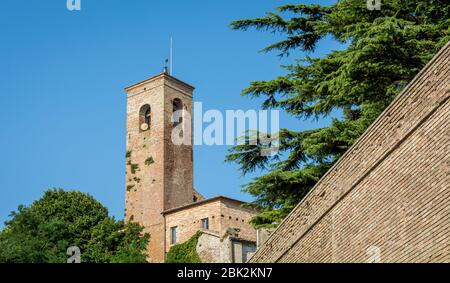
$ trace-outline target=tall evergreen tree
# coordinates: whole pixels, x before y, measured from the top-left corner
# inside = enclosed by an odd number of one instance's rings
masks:
[[[382,0],[381,10],[369,10],[365,0],[340,0],[330,6],[294,4],[277,7],[277,13],[270,13],[260,18],[239,20],[231,23],[232,28],[238,30],[256,29],[281,34],[286,38],[263,49],[264,52],[278,51],[280,56],[288,56],[293,49],[312,53],[324,37],[331,37],[346,47],[340,51],[333,51],[320,58],[307,57],[296,60],[294,64],[285,67],[288,74],[269,81],[254,81],[242,92],[243,96],[264,98],[263,107],[281,109],[300,119],[318,119],[328,116],[334,110],[342,111],[342,118],[333,118],[330,126],[308,131],[299,132],[283,129],[278,133],[280,141],[280,151],[272,156],[260,156],[260,150],[268,146],[258,140],[256,145],[249,143],[232,147],[226,161],[239,163],[243,175],[261,168],[266,174],[256,178],[242,189],[257,199],[250,205],[262,209],[262,213],[252,220],[256,226],[275,225],[291,211],[324,174],[370,125],[394,98],[450,38],[450,5],[448,0]],[[252,139],[249,133],[245,138]]]

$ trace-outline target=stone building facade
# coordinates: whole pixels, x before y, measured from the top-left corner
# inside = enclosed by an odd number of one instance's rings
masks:
[[[164,211],[165,221],[165,226],[172,230],[166,234],[166,253],[174,244],[187,241],[199,230],[203,232],[198,244],[199,256],[206,262],[246,262],[247,254],[256,250],[256,232],[249,223],[250,219],[257,213],[253,210],[247,209],[242,207],[243,202],[221,196],[219,196],[180,207]],[[174,233],[176,233],[176,239],[174,239]]]
[[[212,234],[220,235],[222,244],[225,239],[231,241],[231,237],[222,237],[229,227],[240,233],[233,241],[256,242],[256,232],[248,222],[256,212],[241,207],[242,202],[224,197],[218,197],[206,200],[194,190],[193,179],[193,157],[192,136],[190,144],[175,144],[172,138],[173,130],[178,129],[178,137],[190,136],[192,124],[191,118],[192,109],[193,87],[164,72],[126,88],[127,97],[126,156],[126,207],[125,220],[140,223],[151,236],[148,248],[149,262],[164,262],[165,255],[172,245],[186,241],[198,231],[202,229]],[[215,258],[210,261],[229,261],[234,259]]]
[[[272,234],[250,260],[255,263],[273,262],[450,262],[450,166],[450,43],[448,43],[427,65],[336,164],[327,173]]]

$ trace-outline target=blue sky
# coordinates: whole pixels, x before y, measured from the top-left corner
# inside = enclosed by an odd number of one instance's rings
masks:
[[[280,5],[299,1],[237,0],[180,0],[160,1],[82,0],[82,11],[67,11],[66,0],[2,0],[0,12],[0,106],[0,122],[2,126],[0,145],[2,160],[0,167],[0,222],[5,221],[9,213],[20,204],[29,204],[40,197],[47,188],[58,187],[88,192],[108,207],[112,215],[123,219],[125,186],[125,124],[126,98],[123,88],[160,72],[168,55],[170,35],[174,37],[174,76],[196,87],[194,100],[203,102],[203,109],[259,109],[260,101],[239,96],[240,92],[253,80],[268,80],[285,73],[278,67],[304,55],[299,52],[281,60],[276,53],[263,54],[257,51],[280,38],[269,33],[233,31],[228,26],[232,20],[260,16]],[[241,192],[241,186],[261,172],[242,178],[236,165],[223,163],[228,146],[195,146],[195,188],[208,198],[219,194],[250,201],[251,197]],[[281,114],[281,126],[298,130],[309,129],[329,123],[327,119],[318,122],[297,120]],[[324,40],[314,55],[320,56],[340,46],[330,40]],[[331,4],[333,0],[299,2]]]

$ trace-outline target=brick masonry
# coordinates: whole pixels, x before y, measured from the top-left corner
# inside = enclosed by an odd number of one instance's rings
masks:
[[[149,261],[153,263],[164,262],[165,254],[170,249],[170,227],[178,226],[180,235],[178,243],[182,243],[192,237],[201,227],[201,219],[209,218],[210,229],[222,234],[229,228],[240,228],[239,236],[250,241],[256,241],[256,232],[249,223],[250,219],[255,215],[257,211],[241,208],[242,202],[224,197],[218,197],[206,200],[193,188],[193,149],[192,144],[183,145],[177,145],[172,142],[172,131],[174,127],[172,117],[175,99],[180,99],[183,111],[183,132],[188,134],[188,128],[192,123],[192,103],[193,87],[171,76],[165,72],[126,88],[127,96],[127,138],[126,169],[126,203],[125,220],[140,223],[150,235],[150,240],[148,248]],[[145,123],[144,108],[150,105],[150,126],[147,130],[140,126]],[[221,260],[215,257],[215,261]]]
[[[193,174],[192,145],[186,145],[177,146],[173,144],[171,139],[172,127],[172,114],[173,110],[172,103],[175,98],[181,99],[184,111],[192,113],[192,87],[164,73],[126,88],[127,96],[127,146],[126,185],[126,220],[139,223],[145,227],[145,231],[150,233],[151,237],[148,250],[150,262],[164,262],[164,218],[161,213],[165,210],[191,203],[195,194],[193,186]],[[140,130],[140,110],[142,106],[148,104],[151,108],[151,116],[150,129],[146,131]],[[147,158],[154,160],[152,164],[146,163]]]
[[[221,236],[224,235],[228,228],[235,228],[239,229],[239,238],[250,241],[256,242],[256,231],[249,222],[258,212],[248,209],[242,207],[243,202],[220,196],[209,199],[187,206],[170,210],[164,212],[166,222],[167,232],[172,227],[178,227],[179,235],[179,239],[177,243],[181,243],[190,239],[197,231],[202,230],[201,220],[208,217],[210,231]],[[172,246],[170,242],[170,233],[166,233],[166,252]]]
[[[338,162],[327,173],[282,223],[252,258],[250,262],[450,262],[450,206],[449,171],[450,71],[450,43],[448,43],[427,65]]]

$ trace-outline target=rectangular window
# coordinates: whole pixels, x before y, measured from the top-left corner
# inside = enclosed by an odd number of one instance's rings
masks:
[[[171,233],[171,243],[172,245],[177,243],[178,239],[178,228],[176,225],[175,227],[171,227],[170,229]]]
[[[242,262],[245,263],[250,259],[251,255],[255,253],[256,251],[256,244],[254,243],[243,243],[242,248]]]
[[[205,229],[209,229],[209,219],[207,218],[205,218],[201,220],[202,228]]]
[[[232,248],[232,263],[246,263],[255,252],[256,250],[256,243],[252,242],[247,242],[237,241],[233,240],[231,248]]]

